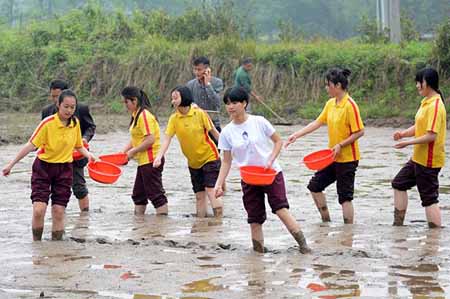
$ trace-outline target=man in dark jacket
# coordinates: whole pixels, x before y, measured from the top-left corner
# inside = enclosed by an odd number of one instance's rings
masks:
[[[80,210],[83,212],[89,211],[89,203],[88,190],[86,186],[86,182],[84,176],[84,168],[87,164],[88,160],[85,158],[78,160],[73,161],[73,180],[72,189],[74,194],[79,201]],[[75,116],[79,119],[80,123],[81,131],[83,142],[87,143],[94,137],[96,126],[89,110],[88,106],[77,102],[75,113]],[[57,109],[56,105],[58,98],[62,91],[69,88],[68,84],[62,80],[53,80],[50,84],[50,99],[52,103],[44,107],[42,111],[42,119],[47,117],[56,113]]]

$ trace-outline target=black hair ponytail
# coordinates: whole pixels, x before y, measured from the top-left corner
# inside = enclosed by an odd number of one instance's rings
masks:
[[[146,93],[142,90],[134,86],[127,86],[122,90],[121,94],[125,99],[133,101],[136,100],[137,102],[138,112],[137,110],[136,116],[131,118],[130,123],[129,125],[135,127],[137,124],[137,122],[142,111],[146,109],[150,111],[151,105],[149,98]]]
[[[349,82],[349,78],[351,74],[350,70],[346,68],[342,69],[338,68],[333,68],[329,70],[328,70],[326,74],[326,81],[331,82],[336,85],[336,84],[340,83],[343,90],[347,90],[347,89]]]

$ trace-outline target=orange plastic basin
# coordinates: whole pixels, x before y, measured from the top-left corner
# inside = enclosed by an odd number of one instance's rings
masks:
[[[127,154],[123,153],[117,153],[113,154],[103,155],[99,156],[99,159],[106,162],[112,163],[116,165],[125,165],[128,163],[128,159]]]
[[[319,170],[323,169],[333,163],[334,159],[333,158],[333,151],[330,149],[327,149],[323,150],[317,151],[307,155],[303,159],[304,164],[310,169],[313,170]]]
[[[88,163],[88,171],[90,178],[97,182],[107,184],[111,184],[117,181],[117,180],[123,172],[119,167],[114,164],[108,162],[102,161],[92,161]]]
[[[276,171],[272,169],[265,169],[264,167],[258,166],[241,166],[240,171],[241,177],[244,182],[251,185],[270,185],[272,184],[274,180],[276,175]]]
[[[85,157],[82,154],[76,150],[74,150],[73,153],[73,160],[79,160]],[[88,143],[84,142],[83,143],[84,147],[87,149],[89,149],[89,147]]]

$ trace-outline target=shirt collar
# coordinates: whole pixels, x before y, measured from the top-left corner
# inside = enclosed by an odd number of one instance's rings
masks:
[[[349,99],[349,95],[350,94],[346,93],[345,94],[341,101],[337,104],[336,99],[335,97],[334,100],[335,106],[341,107],[345,105],[345,104],[348,100]]]
[[[429,104],[433,102],[438,98],[440,98],[440,97],[439,93],[438,95],[433,96],[429,98],[423,98],[421,102],[422,107],[424,105],[425,105]]]
[[[194,109],[191,105],[190,108],[187,114],[184,114],[180,113],[177,109],[176,112],[176,116],[179,118],[185,117],[189,117],[193,116],[195,112],[195,107]]]
[[[57,111],[54,115],[55,119],[56,122],[58,127],[66,127],[63,123],[62,122],[58,114],[58,113]],[[67,127],[73,127],[75,126],[75,124],[73,120],[71,120],[69,125]]]

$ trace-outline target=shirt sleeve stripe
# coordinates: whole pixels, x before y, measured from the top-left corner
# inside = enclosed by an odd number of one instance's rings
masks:
[[[205,140],[210,147],[212,151],[214,154],[216,160],[219,159],[219,154],[217,148],[210,138],[206,129],[204,129],[204,134]]]
[[[32,142],[32,141],[44,126],[47,123],[53,120],[54,118],[53,114],[52,116],[50,116],[46,118],[42,121],[41,122],[33,134],[30,139],[30,142]]]
[[[439,107],[439,103],[440,99],[439,97],[435,102],[435,106],[433,120],[431,128],[431,131],[434,132],[436,121]]]
[[[361,128],[359,120],[359,115],[356,105],[353,100],[349,98],[349,101],[352,106],[354,112],[357,125],[359,131]]]
[[[142,113],[143,117],[143,120],[145,125],[146,135],[150,135],[151,133],[147,118],[146,113],[148,111],[144,110]]]

